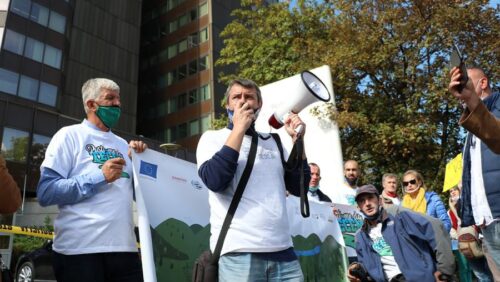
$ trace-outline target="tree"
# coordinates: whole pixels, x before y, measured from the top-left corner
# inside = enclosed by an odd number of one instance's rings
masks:
[[[236,70],[235,76],[243,76],[264,84],[293,75],[303,70],[327,64],[331,67],[336,97],[336,105],[327,117],[335,120],[340,127],[344,159],[358,159],[365,171],[365,182],[378,182],[383,172],[402,173],[410,168],[419,170],[425,176],[427,186],[437,191],[441,190],[446,162],[461,150],[464,135],[457,123],[461,111],[456,102],[446,91],[448,80],[448,57],[454,40],[467,56],[467,64],[480,66],[488,73],[491,81],[497,81],[500,76],[498,61],[500,54],[500,8],[488,7],[488,1],[433,1],[361,0],[299,1],[293,8],[287,3],[267,5],[258,0],[243,0],[241,9],[234,11],[235,20],[227,26],[221,34],[225,45],[217,64],[234,66]],[[227,81],[233,75],[221,74],[221,81]]]

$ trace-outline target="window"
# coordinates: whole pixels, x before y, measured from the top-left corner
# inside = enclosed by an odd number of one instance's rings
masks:
[[[1,147],[1,151],[3,156],[4,156],[5,160],[26,163],[28,150],[29,133],[24,131],[14,129],[5,127],[4,129]]]
[[[61,65],[62,54],[61,50],[60,50],[49,45],[46,45],[45,48],[44,57],[43,62],[48,65],[58,69],[60,69]]]
[[[4,49],[5,49],[17,54],[22,55],[25,41],[25,36],[19,33],[13,31],[9,29],[6,29]]]
[[[158,55],[159,61],[162,62],[167,60],[168,58],[168,50],[165,49],[161,51]]]
[[[65,16],[59,14],[53,11],[50,11],[50,18],[48,27],[53,30],[60,33],[64,34],[65,32],[66,19]]]
[[[4,92],[9,94],[16,95],[19,76],[17,73],[13,72],[0,68],[0,91]]]
[[[187,51],[187,39],[185,39],[179,42],[179,53],[184,52],[186,49]]]
[[[187,123],[183,123],[178,126],[178,137],[179,139],[187,137]]]
[[[198,37],[197,33],[192,33],[194,34],[189,35],[187,39],[188,41],[188,48],[190,48],[198,45]]]
[[[39,81],[23,75],[21,75],[20,79],[18,96],[31,100],[35,101],[37,100],[38,90]]]
[[[175,81],[174,76],[172,71],[171,71],[167,73],[167,84],[168,86],[173,84]]]
[[[194,89],[189,91],[188,103],[191,104],[197,103],[199,101],[198,98],[198,93],[197,89]]]
[[[51,139],[51,138],[46,136],[37,134],[33,134],[33,139],[31,147],[31,151],[29,161],[29,175],[27,179],[26,188],[27,196],[31,196],[36,197],[36,191],[37,185],[39,181],[40,175],[40,166],[44,159],[46,150]]]
[[[191,136],[196,135],[200,133],[200,123],[198,119],[196,120],[194,120],[189,123],[189,136]]]
[[[24,56],[33,60],[40,62],[42,62],[44,49],[44,45],[43,43],[32,38],[28,37],[26,40],[26,43],[24,52]]]
[[[210,129],[211,127],[211,116],[206,116],[201,118],[201,133],[202,133]]]
[[[209,63],[208,56],[205,56],[199,59],[199,70],[200,72],[204,70],[209,68]]]
[[[200,37],[199,40],[200,43],[204,42],[208,40],[208,31],[206,27],[205,29],[201,30],[199,34]]]
[[[175,44],[168,46],[168,59],[169,59],[175,56],[176,54],[177,56],[177,45]]]
[[[177,30],[178,28],[178,24],[177,19],[175,20],[170,22],[169,25],[169,32],[171,33]]]
[[[208,2],[206,2],[202,4],[199,7],[199,16],[201,17],[207,14],[208,14]]]
[[[39,97],[38,98],[39,102],[47,105],[54,106],[56,105],[57,95],[57,87],[51,84],[43,82],[41,82],[40,85]]]
[[[40,166],[44,158],[45,154],[45,152],[50,142],[51,138],[49,137],[37,134],[33,134],[33,138],[31,150],[30,163],[32,165]]]
[[[175,126],[169,128],[167,128],[165,133],[166,141],[168,142],[172,142],[176,140],[177,135],[177,131]]]
[[[158,78],[157,83],[156,85],[158,89],[164,88],[166,86],[167,80],[167,76],[165,75],[160,75]]]
[[[192,21],[196,20],[197,18],[197,9],[192,9],[189,13],[189,20]]]
[[[32,5],[31,10],[30,19],[35,22],[36,22],[41,25],[46,26],[47,26],[49,17],[49,9],[34,2]]]
[[[207,100],[210,99],[210,89],[209,85],[205,85],[201,87],[200,88],[200,95],[199,97],[201,101]]]
[[[177,97],[173,97],[168,100],[168,113],[172,113],[176,111],[177,109]]]
[[[196,74],[197,70],[197,60],[192,60],[194,61],[189,62],[188,67],[188,73],[189,75],[193,75]]]
[[[179,19],[179,27],[181,27],[187,24],[188,22],[188,14],[184,14],[180,16]]]
[[[165,102],[164,102],[157,105],[157,109],[156,114],[157,112],[157,117],[161,117],[165,116],[167,108],[166,110],[166,108],[167,106]]]
[[[168,10],[170,10],[174,8],[177,4],[177,0],[168,0],[167,4],[168,6]]]
[[[11,11],[21,16],[28,18],[29,16],[31,3],[30,0],[12,0],[11,3]]]
[[[178,104],[177,103],[177,108],[180,109],[184,108],[186,105],[186,101],[187,97],[186,93],[182,93],[184,94],[180,94],[177,98]]]
[[[178,72],[178,78],[179,80],[183,80],[187,75],[187,65],[181,65],[180,67],[179,65]]]

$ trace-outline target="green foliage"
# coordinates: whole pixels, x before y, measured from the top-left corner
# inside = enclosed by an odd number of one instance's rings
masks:
[[[227,115],[220,115],[219,118],[214,118],[211,123],[211,129],[215,130],[220,129],[221,129],[227,126],[229,120],[228,119]]]
[[[3,153],[6,160],[10,160],[14,161],[23,162],[26,160],[27,150],[28,146],[29,138],[28,136],[24,137],[11,137],[11,140],[10,140],[12,148],[4,151]]]
[[[302,0],[292,8],[286,3],[267,5],[258,0],[242,0],[243,7],[233,13],[235,20],[227,26],[221,34],[225,45],[217,64],[234,66],[236,74],[221,74],[220,79],[225,82],[234,76],[248,77],[261,84],[272,82],[327,63],[331,67],[337,105],[326,106],[326,111],[315,112],[322,117],[336,121],[340,128],[344,159],[358,159],[365,173],[364,182],[377,182],[384,172],[402,173],[408,169],[417,169],[424,175],[427,186],[432,190],[441,191],[446,162],[456,155],[462,147],[463,134],[457,122],[461,111],[456,102],[446,91],[449,79],[448,57],[454,40],[467,56],[467,64],[481,66],[489,75],[490,81],[498,81],[500,70],[498,62],[500,55],[500,8],[488,7],[488,1],[411,1],[381,0],[377,1],[345,0],[315,1]]]

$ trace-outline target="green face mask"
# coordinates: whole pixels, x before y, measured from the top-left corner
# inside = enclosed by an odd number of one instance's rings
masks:
[[[110,128],[110,129],[116,125],[119,119],[121,112],[121,108],[117,106],[99,106],[96,113],[96,114],[106,127]]]

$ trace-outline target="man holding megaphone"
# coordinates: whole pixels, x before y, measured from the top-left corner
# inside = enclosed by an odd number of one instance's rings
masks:
[[[225,95],[229,123],[227,128],[215,131],[207,131],[200,139],[197,150],[198,174],[209,189],[211,235],[210,244],[214,259],[218,259],[220,254],[218,277],[220,281],[304,281],[300,265],[294,252],[288,224],[286,205],[286,190],[295,195],[300,195],[300,190],[307,191],[310,178],[309,167],[304,156],[297,158],[305,164],[286,171],[283,163],[289,156],[289,152],[281,146],[279,138],[271,138],[270,134],[257,132],[254,127],[254,123],[262,106],[262,97],[259,87],[253,81],[245,79],[235,79],[229,85]],[[284,121],[285,129],[294,142],[305,134],[305,125],[297,114],[292,113]],[[301,187],[299,177],[303,169],[305,186]],[[229,220],[225,217],[229,213],[235,215]],[[230,205],[237,207],[236,211],[231,211]],[[302,128],[298,133],[296,128]]]

